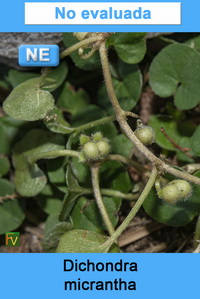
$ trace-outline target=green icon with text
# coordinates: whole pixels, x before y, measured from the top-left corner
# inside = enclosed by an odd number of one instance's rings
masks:
[[[20,246],[20,233],[18,232],[7,232],[5,235],[5,246],[10,247],[15,247]]]

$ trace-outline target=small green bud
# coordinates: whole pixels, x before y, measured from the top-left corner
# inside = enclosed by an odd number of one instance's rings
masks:
[[[91,141],[90,137],[84,134],[81,134],[79,140],[81,145],[87,144],[86,143]]]
[[[85,38],[88,33],[89,32],[74,32],[73,34],[77,39],[81,41],[82,40]]]
[[[98,144],[96,144],[100,153],[101,156],[105,156],[109,154],[110,150],[110,146],[108,142],[109,141],[103,140],[98,142],[96,143]]]
[[[99,156],[99,151],[97,146],[95,142],[94,144],[91,140],[90,142],[87,142],[83,147],[83,152],[86,158],[86,159],[93,160],[98,160]]]
[[[93,136],[93,140],[94,142],[98,142],[103,140],[103,136],[101,132],[96,132]]]
[[[150,126],[141,126],[137,128],[135,132],[136,137],[145,145],[149,145],[153,143],[155,140],[155,134],[153,130]]]
[[[83,48],[81,46],[78,50],[78,54],[79,56],[83,56],[84,52]]]

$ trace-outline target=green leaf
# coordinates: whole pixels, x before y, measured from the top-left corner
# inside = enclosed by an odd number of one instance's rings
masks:
[[[88,106],[89,102],[89,97],[87,93],[82,89],[78,89],[76,92],[73,88],[73,86],[68,83],[64,84],[58,98],[57,105],[59,107],[66,110],[71,114],[74,115],[78,112],[83,108]]]
[[[13,162],[16,169],[15,178],[15,182],[17,190],[21,195],[26,196],[35,196],[42,191],[46,184],[47,179],[42,170],[41,171],[37,165],[38,164],[30,165],[27,158],[32,157],[37,154],[55,150],[63,149],[65,141],[61,135],[55,135],[43,130],[35,129],[27,133],[23,139],[18,142],[15,146],[13,150]]]
[[[53,68],[47,76],[42,85],[42,87],[50,92],[51,92],[58,88],[64,81],[66,77],[68,72],[68,68],[66,62],[64,61],[62,62],[61,62],[59,66],[55,68]],[[14,88],[20,84],[28,80],[35,78],[40,78],[41,74],[34,72],[21,71],[13,69],[10,69],[6,78],[6,79],[11,85]],[[52,79],[50,83],[49,79]],[[51,87],[47,87],[50,85],[51,84]]]
[[[15,199],[13,200],[9,200],[5,201],[1,204],[0,205],[0,213],[1,217],[0,218],[0,234],[3,234],[9,231],[12,231],[16,229],[20,226],[23,221],[25,217],[24,210],[24,203],[22,199]],[[0,197],[4,197],[8,195],[13,195],[15,192],[14,185],[8,181],[4,179],[0,179]]]
[[[58,109],[53,109],[53,110],[49,112],[46,116],[44,120],[44,122],[46,126],[51,132],[63,134],[68,134],[72,133],[72,130],[70,129],[70,125],[64,118],[62,111],[61,111]]]
[[[40,193],[46,185],[47,179],[43,172],[36,164],[33,165],[25,169],[20,170],[16,170],[14,178],[14,180],[17,192],[21,195],[25,197],[33,197]]]
[[[200,35],[196,36],[186,41],[185,44],[186,44],[192,48],[194,48],[198,51],[200,51]]]
[[[87,107],[82,108],[76,115],[72,117],[72,123],[73,127],[77,127],[96,120],[106,117],[106,113],[100,108],[98,106],[92,105],[87,105]],[[117,134],[117,131],[115,125],[111,122],[109,123],[104,124],[97,126],[93,126],[92,124],[90,128],[85,130],[81,130],[81,132],[83,132],[88,135],[99,131],[107,138],[110,139]]]
[[[61,157],[60,158],[49,160],[46,161],[47,169],[48,176],[51,183],[59,190],[64,193],[66,193],[68,190],[66,183],[66,171],[67,161],[69,161],[65,158]]]
[[[187,122],[175,120],[172,117],[168,116],[157,115],[153,115],[150,119],[149,124],[154,130],[156,134],[156,143],[162,148],[167,150],[180,152],[164,135],[161,131],[161,128],[165,128],[164,129],[167,134],[175,143],[184,148],[191,148],[191,137],[194,131],[195,127],[193,124]]]
[[[195,154],[200,155],[200,124],[195,131],[192,137],[191,143],[192,149],[193,150]]]
[[[68,189],[68,191],[64,199],[61,211],[59,216],[59,220],[61,221],[65,221],[69,215],[75,204],[77,199],[84,193],[83,190],[84,189],[80,187],[78,181],[73,172],[71,168],[71,165],[68,165],[66,175],[66,181]]]
[[[112,161],[107,161],[105,162],[104,162],[100,169],[100,182],[101,188],[113,189],[119,191],[126,193],[127,193],[131,190],[133,186],[126,169],[125,168],[120,162]],[[91,174],[89,166],[78,162],[77,160],[73,159],[71,165],[74,175],[77,177],[78,181],[81,185],[82,186],[86,188],[92,188],[91,178]]]
[[[115,161],[106,161],[102,166],[100,170],[100,172],[101,188],[105,188],[112,189],[123,192],[123,193],[127,193],[131,190],[132,186],[129,176],[126,170],[123,165],[119,162]]]
[[[6,175],[9,171],[10,167],[10,163],[7,157],[3,156],[0,156],[0,177]]]
[[[92,55],[89,59],[85,60],[80,58],[80,57],[77,50],[70,55],[72,59],[76,66],[84,70],[92,70],[97,69],[100,65],[100,61],[98,51]],[[73,36],[73,33],[63,33],[63,41],[65,45],[67,48],[71,46],[76,44],[78,42],[77,38]],[[88,52],[92,49],[90,49],[86,52]]]
[[[72,223],[71,221],[63,222],[59,222],[58,219],[58,215],[54,214],[53,214],[48,217],[46,222],[45,225],[45,237],[43,243],[43,247],[45,252],[55,252],[55,250],[62,235],[68,231],[72,229]]]
[[[98,119],[100,119],[105,116],[106,116],[105,112],[102,109],[95,105],[87,105],[87,106],[82,108],[81,110],[77,111],[77,113],[76,114],[72,116],[72,125],[75,127],[83,125],[90,122],[94,121]]]
[[[0,134],[1,138],[0,147],[0,154],[6,154],[6,155],[10,154],[14,143],[22,136],[26,133],[26,131],[30,129],[30,126],[34,123],[28,123],[28,124],[25,122],[17,120],[15,120],[8,116],[4,116],[0,118]]]
[[[112,151],[115,154],[124,155],[122,156],[130,157],[131,151],[133,148],[134,147],[132,142],[125,136],[123,134],[119,134],[121,135],[114,136],[111,140],[110,142]]]
[[[194,107],[200,103],[200,91],[199,87],[200,77],[200,55],[197,51],[186,45],[182,44],[174,44],[166,47],[156,56],[151,65],[149,74],[150,78],[150,84],[152,88],[156,94],[162,97],[167,97],[171,96],[175,94],[174,98],[176,107],[183,110],[190,109]]]
[[[85,209],[90,202],[87,198],[83,197],[80,197],[74,207],[70,216],[71,216],[73,223],[73,228],[76,229],[85,229],[99,233],[103,233],[103,231],[101,227],[100,226],[102,226],[102,222],[100,218],[99,211],[99,209],[97,214],[96,211],[95,212],[95,216],[97,215],[97,219],[94,220],[98,220],[93,223],[90,218],[88,214],[86,213]],[[100,220],[100,224],[99,226],[99,222],[96,226],[97,221]]]
[[[91,231],[83,230],[71,230],[63,235],[60,240],[58,246],[56,250],[57,253],[86,253],[86,252],[91,253],[95,253],[101,252],[99,246],[103,244],[108,238],[108,237],[101,235]],[[110,249],[108,252],[119,253],[120,251],[116,244],[114,244]]]
[[[142,80],[141,73],[137,65],[130,65],[126,64],[121,61],[118,61],[118,68],[117,68],[119,76],[119,79],[113,78],[113,86],[117,97],[120,103],[121,107],[125,110],[131,110],[134,108],[138,101],[141,93],[142,84]],[[114,114],[114,112],[107,93],[105,85],[103,83],[98,92],[98,98],[99,104],[103,109],[107,111],[108,114]]]
[[[39,205],[43,210],[45,213],[50,214],[57,214],[57,216],[60,211],[62,206],[63,193],[60,192],[55,188],[51,185],[46,185],[42,191],[39,195],[37,195],[36,199]]]
[[[21,71],[14,69],[10,69],[6,78],[6,79],[11,85],[14,88],[20,84],[28,80],[35,78],[39,78],[41,74],[33,72]]]
[[[4,126],[1,121],[1,118],[0,121],[0,134],[1,138],[0,147],[0,154],[8,154],[10,149],[10,142],[8,134],[5,127]]]
[[[119,33],[115,35],[113,35],[112,39],[112,43],[120,59],[126,63],[133,64],[135,64],[139,62],[143,59],[146,52],[146,48],[145,33],[132,33],[128,32],[130,33]]]
[[[99,233],[103,233],[106,229],[95,200],[89,200],[84,197],[80,197],[75,205],[71,214],[71,217],[73,221],[73,225],[74,229],[84,229],[94,231]],[[118,198],[104,197],[103,200],[106,210],[109,216],[109,218],[114,227],[117,225],[118,219],[117,213],[120,207],[121,203],[121,199]]]
[[[87,188],[88,187],[92,187],[91,178],[91,173],[89,165],[88,165],[84,163],[80,163],[76,158],[72,158],[71,161],[71,168],[75,176],[78,180],[78,181],[81,185],[82,186]]]
[[[68,67],[65,61],[62,61],[58,67],[52,69],[52,71],[48,74],[44,80],[43,85],[42,83],[42,88],[50,92],[52,92],[58,88],[64,81],[65,80],[68,73]],[[48,79],[52,79],[51,81]]]
[[[177,227],[182,226],[192,221],[200,212],[200,186],[196,185],[193,185],[193,191],[191,196],[187,200],[178,202],[177,201],[176,205],[172,205],[165,203],[157,196],[155,188],[151,190],[151,191],[144,203],[143,206],[147,214],[156,220],[162,223],[172,226]],[[198,172],[194,175],[200,177],[200,172]],[[173,180],[176,178],[171,176]]]
[[[15,168],[21,170],[28,167],[29,166],[28,159],[28,158],[40,153],[44,153],[50,151],[54,151],[64,149],[65,140],[62,135],[57,135],[50,133],[50,132],[38,129],[34,129],[34,130],[29,131],[15,146],[13,150],[13,160]]]
[[[10,116],[15,119],[27,121],[33,121],[41,119],[45,117],[48,112],[54,108],[54,99],[52,95],[47,91],[42,90],[39,85],[40,78],[35,78],[27,81],[19,85],[15,88],[13,90],[3,103],[3,108],[5,112]]]

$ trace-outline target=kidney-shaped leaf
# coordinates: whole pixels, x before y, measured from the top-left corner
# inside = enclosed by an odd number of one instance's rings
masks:
[[[190,109],[194,107],[200,103],[200,91],[199,87],[200,77],[200,54],[194,49],[186,45],[182,44],[174,44],[166,47],[157,55],[151,65],[150,70],[150,84],[155,93],[162,97],[167,97],[171,96],[175,94],[175,105],[180,109]]]
[[[101,252],[100,244],[101,245],[109,238],[91,231],[83,230],[71,230],[63,235],[60,240],[58,246],[56,250],[57,253],[85,253],[83,252],[96,253]],[[115,243],[111,247],[108,252],[113,253],[120,253],[120,250]]]
[[[118,33],[114,35],[111,37],[112,41],[112,43],[114,46],[116,50],[118,55],[122,61],[127,62],[125,63],[135,64],[141,61],[143,58],[145,54],[146,50],[145,33],[136,33],[130,32],[128,33]]]
[[[40,78],[35,78],[24,82],[16,87],[5,100],[3,106],[4,111],[10,116],[15,119],[27,121],[33,121],[41,119],[45,117],[48,112],[54,108],[54,99],[52,95],[47,91],[42,90],[39,85]]]
[[[43,172],[37,165],[38,164],[34,164],[34,165],[26,169],[22,170],[16,170],[14,179],[17,192],[21,195],[25,197],[31,197],[35,196],[41,192],[45,186],[47,181],[47,179]]]

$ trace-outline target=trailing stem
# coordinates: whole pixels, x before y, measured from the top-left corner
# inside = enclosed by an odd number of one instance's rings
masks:
[[[106,160],[114,161],[118,161],[129,166],[129,167],[133,167],[134,168],[141,174],[143,174],[145,172],[149,172],[149,169],[146,168],[137,162],[133,160],[118,154],[111,154],[106,157]]]
[[[105,196],[111,197],[115,197],[127,200],[134,201],[138,199],[138,193],[124,193],[117,190],[109,189],[100,189],[101,194]],[[86,195],[88,194],[92,194],[94,193],[93,189],[83,188],[81,188],[82,193]],[[75,190],[70,190],[76,192],[76,188]]]
[[[98,35],[96,36],[90,37],[83,40],[79,42],[68,48],[62,52],[61,51],[60,58],[62,59],[69,55],[80,48],[83,47],[87,46],[98,41],[100,41],[106,38],[100,35]]]
[[[42,152],[29,157],[27,159],[30,164],[32,164],[41,159],[51,159],[59,157],[73,157],[80,158],[80,153],[76,151],[70,150],[56,150],[54,151]]]
[[[132,220],[135,216],[144,202],[153,186],[154,186],[157,176],[157,170],[155,166],[152,170],[151,174],[147,183],[141,194],[135,204],[131,210],[128,215],[122,223],[118,228],[112,235],[101,247],[101,252],[107,252],[112,245],[112,244],[116,242],[118,238],[127,227]]]
[[[92,182],[94,193],[95,198],[99,209],[104,222],[109,233],[111,236],[115,231],[112,224],[110,220],[107,212],[102,199],[99,183],[99,166],[95,164],[91,166]]]
[[[166,172],[170,173],[175,176],[199,185],[200,185],[200,178],[196,177],[184,172],[178,170],[166,164],[160,159],[155,156],[152,152],[148,150],[136,136],[127,122],[125,111],[121,108],[118,100],[115,94],[114,87],[113,87],[111,74],[109,66],[109,62],[107,56],[106,50],[105,41],[102,41],[99,49],[102,67],[103,73],[108,94],[114,110],[116,115],[116,118],[122,130],[126,135],[135,145],[141,153],[143,153],[150,162],[157,167],[160,172]]]

